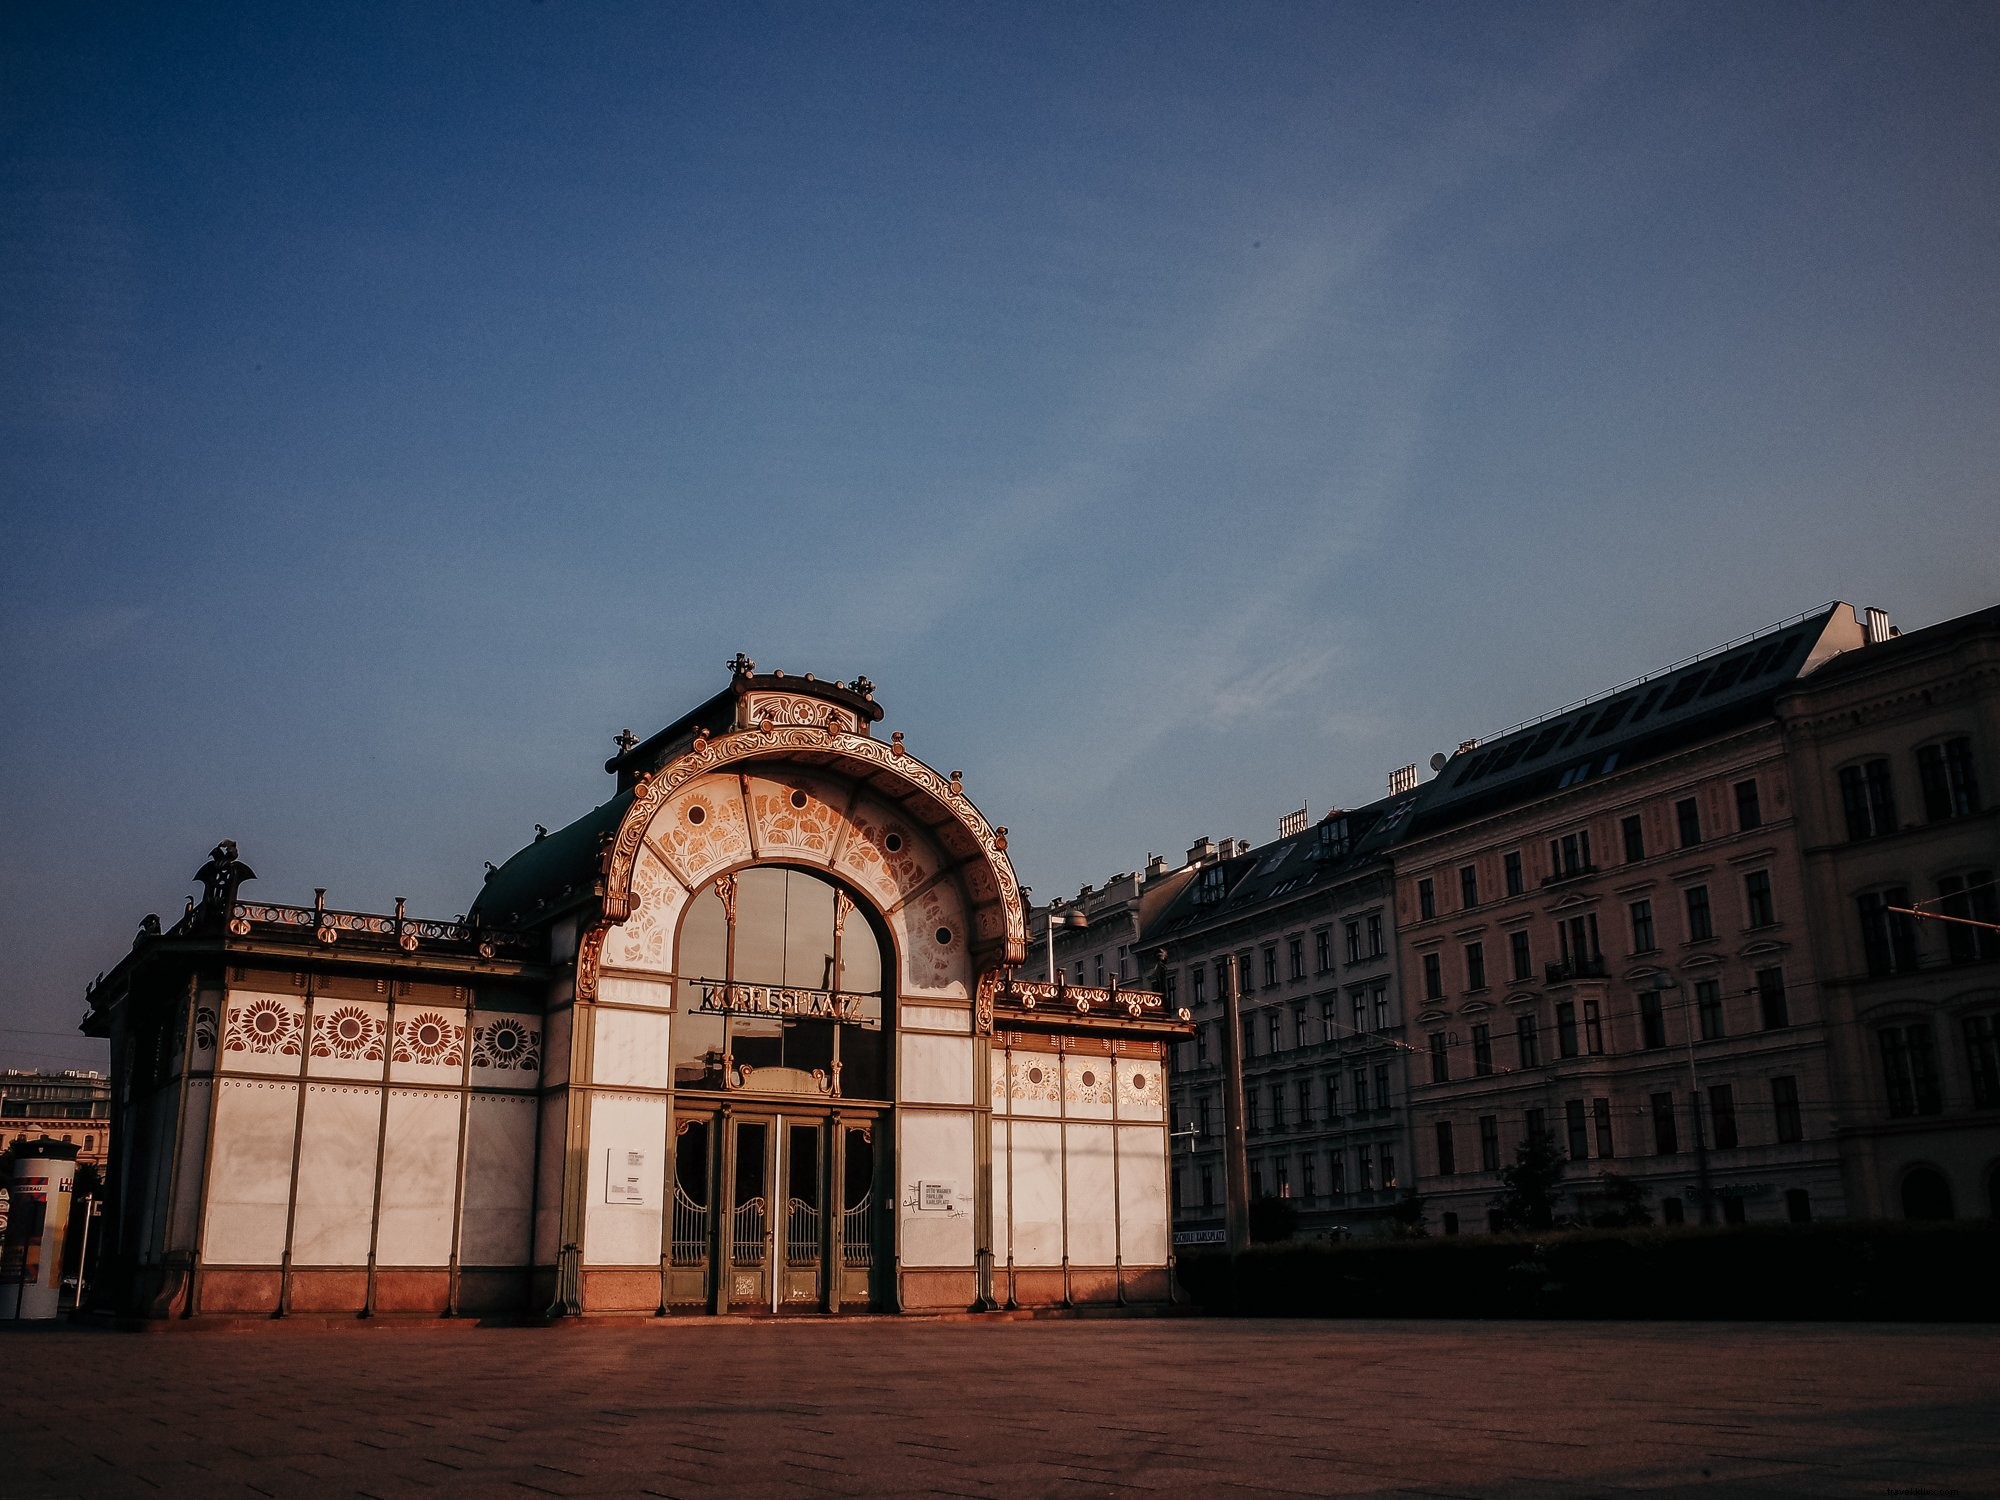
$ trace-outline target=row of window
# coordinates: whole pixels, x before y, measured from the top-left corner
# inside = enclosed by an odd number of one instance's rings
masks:
[[[1389,1143],[1335,1149],[1324,1153],[1277,1154],[1252,1156],[1249,1165],[1249,1187],[1252,1200],[1268,1197],[1312,1201],[1324,1197],[1338,1203],[1351,1192],[1366,1193],[1399,1188],[1395,1150]],[[1199,1207],[1209,1211],[1218,1208],[1219,1180],[1213,1165],[1202,1165],[1195,1173]],[[1175,1172],[1176,1195],[1181,1195],[1180,1174]],[[1322,1184],[1319,1170],[1323,1159],[1327,1173]],[[1192,1206],[1181,1196],[1183,1207]]]
[[[1596,913],[1590,912],[1559,920],[1556,927],[1558,959],[1547,968],[1544,977],[1548,983],[1603,975],[1604,968]],[[1681,902],[1683,942],[1705,942],[1715,936],[1715,920],[1710,888],[1705,883],[1684,887]],[[1745,931],[1776,925],[1777,917],[1769,872],[1757,869],[1743,876]],[[1659,933],[1651,898],[1643,898],[1626,904],[1631,956],[1659,952]],[[1531,983],[1535,979],[1532,937],[1527,927],[1509,933],[1510,983]],[[1462,944],[1460,958],[1465,992],[1480,992],[1490,985],[1484,940]],[[1420,954],[1424,999],[1441,1000],[1446,994],[1441,950]]]
[[[1683,1106],[1672,1091],[1650,1093],[1643,1111],[1617,1108],[1610,1097],[1565,1100],[1563,1118],[1568,1157],[1573,1161],[1619,1156],[1617,1121],[1621,1114],[1640,1121],[1643,1146],[1656,1156],[1677,1155],[1682,1149],[1678,1110]],[[1707,1131],[1707,1146],[1721,1151],[1764,1142],[1746,1140],[1733,1084],[1723,1083],[1708,1086],[1690,1125],[1693,1132]],[[1803,1120],[1795,1075],[1780,1075],[1769,1078],[1770,1143],[1795,1143],[1803,1139]],[[1436,1173],[1443,1178],[1458,1175],[1461,1169],[1457,1122],[1438,1119],[1433,1124]],[[1476,1117],[1478,1172],[1498,1172],[1503,1165],[1498,1114]],[[1549,1133],[1545,1109],[1526,1109],[1517,1148],[1533,1137]],[[1624,1152],[1632,1155],[1635,1145],[1628,1139]]]
[[[1555,1004],[1554,1058],[1561,1059],[1605,1054],[1605,1020],[1599,1000],[1559,1001]],[[1753,971],[1754,1012],[1757,1030],[1780,1030],[1791,1023],[1783,968],[1774,966]],[[1688,986],[1688,1000],[1700,1041],[1713,1041],[1731,1034],[1720,979],[1701,979]],[[1639,1050],[1655,1050],[1669,1045],[1667,991],[1640,990],[1636,1000]],[[1541,1017],[1529,1009],[1515,1014],[1515,1070],[1535,1069],[1545,1062]],[[1471,1024],[1469,1038],[1473,1076],[1488,1076],[1496,1071],[1491,1023],[1482,1021]],[[1452,1054],[1456,1044],[1440,1029],[1427,1034],[1431,1083],[1447,1083],[1453,1078]]]
[[[1978,812],[1982,806],[1969,736],[1958,736],[1918,747],[1916,755],[1920,794],[1926,820],[1934,822]],[[1857,841],[1897,832],[1900,826],[1897,816],[1894,776],[1889,758],[1879,757],[1842,767],[1837,774],[1848,840]]]
[[[1548,873],[1540,883],[1546,885],[1595,872],[1588,827],[1549,839]],[[1702,843],[1706,837],[1698,797],[1690,796],[1674,802],[1674,829],[1679,849],[1689,849]],[[1752,778],[1735,783],[1732,789],[1736,831],[1747,831],[1763,825],[1758,781]],[[1638,863],[1648,856],[1644,814],[1634,813],[1622,817],[1620,827],[1625,862]],[[1459,910],[1470,911],[1481,902],[1479,867],[1475,863],[1461,866],[1457,873]],[[1502,888],[1508,898],[1524,894],[1526,885],[1522,850],[1502,855]],[[1419,919],[1430,919],[1438,916],[1438,895],[1435,877],[1423,876],[1416,883]]]
[[[1992,869],[1978,869],[1939,878],[1937,898],[1924,904],[1941,916],[1947,961],[1957,964],[2000,960],[2000,891]],[[1912,972],[1920,966],[1917,924],[1908,886],[1896,885],[1858,894],[1856,900],[1867,973],[1878,976]]]
[[[1294,1049],[1382,1031],[1391,1025],[1389,987],[1386,980],[1350,990],[1344,1008],[1338,994],[1319,997],[1316,1018],[1312,1007],[1302,1001],[1287,1008],[1269,1005],[1242,1017],[1242,1050],[1245,1061]],[[1182,1067],[1207,1065],[1212,1057],[1209,1023],[1197,1023],[1192,1041],[1178,1049],[1177,1060]]]
[[[1939,1114],[1944,1108],[1935,1037],[1929,1022],[1911,1022],[1878,1028],[1877,1039],[1888,1112],[1892,1118]],[[2000,1109],[2000,1016],[1989,1013],[1962,1018],[1961,1025],[1965,1070],[1972,1106],[1977,1109]]]
[[[1381,912],[1343,922],[1346,962],[1351,965],[1386,956],[1386,935]],[[1256,954],[1248,949],[1236,955],[1221,955],[1212,960],[1216,1000],[1226,1000],[1233,977],[1239,995],[1247,995],[1257,988]],[[1284,940],[1284,973],[1289,982],[1307,979],[1305,936],[1299,933]],[[1332,929],[1323,927],[1313,932],[1313,975],[1324,975],[1334,970]],[[1262,987],[1268,989],[1280,986],[1280,948],[1275,942],[1261,947]],[[1208,967],[1198,961],[1188,967],[1189,1003],[1197,1007],[1207,1002]],[[1178,971],[1169,971],[1164,978],[1164,997],[1169,1007],[1179,1004]]]

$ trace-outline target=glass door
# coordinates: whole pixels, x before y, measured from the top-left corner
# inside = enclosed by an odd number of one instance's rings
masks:
[[[716,1134],[712,1117],[698,1116],[679,1119],[676,1128],[666,1299],[668,1305],[705,1307],[709,1301],[711,1284],[712,1238]]]
[[[779,1117],[782,1157],[776,1179],[785,1185],[784,1250],[775,1311],[820,1310],[824,1304],[822,1277],[825,1232],[823,1127],[821,1121]]]
[[[729,1190],[725,1198],[731,1211],[725,1245],[727,1264],[723,1310],[769,1308],[775,1290],[771,1270],[771,1189],[773,1121],[757,1118],[734,1118],[729,1121],[730,1148],[725,1165]]]
[[[836,1272],[838,1279],[831,1299],[835,1311],[844,1306],[866,1309],[876,1304],[875,1275],[881,1238],[878,1209],[882,1196],[877,1187],[877,1137],[885,1122],[871,1120],[860,1123],[841,1122],[838,1127],[839,1144],[835,1159],[838,1175],[837,1194],[841,1209],[837,1243]]]

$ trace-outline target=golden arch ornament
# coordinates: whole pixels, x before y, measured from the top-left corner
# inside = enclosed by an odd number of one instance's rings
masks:
[[[697,778],[726,768],[793,759],[816,770],[843,770],[864,784],[888,776],[918,796],[900,799],[920,815],[958,869],[977,863],[989,878],[994,892],[982,898],[967,881],[975,939],[970,952],[975,972],[1020,965],[1026,957],[1026,923],[1021,888],[1006,852],[1006,830],[992,827],[964,793],[960,776],[945,777],[904,750],[900,732],[889,742],[823,725],[777,725],[767,719],[757,726],[712,737],[699,733],[687,750],[632,784],[631,799],[602,855],[603,918],[581,937],[575,989],[579,999],[594,998],[605,933],[632,915],[632,885],[638,856],[653,820],[676,792]],[[999,933],[978,935],[980,909],[997,911]]]

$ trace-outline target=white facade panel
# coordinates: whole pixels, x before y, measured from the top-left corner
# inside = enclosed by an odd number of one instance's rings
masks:
[[[1062,1056],[1064,1111],[1067,1118],[1109,1120],[1113,1113],[1113,1059],[1109,1056],[1085,1053]]]
[[[592,1080],[599,1084],[628,1087],[665,1088],[669,1083],[668,1036],[668,1015],[600,1008],[594,1011],[594,1052],[592,1060]]]
[[[292,1248],[294,1266],[364,1265],[368,1256],[382,1096],[380,1088],[309,1081],[305,1103]]]
[[[561,1206],[564,1148],[569,1094],[566,1089],[543,1096],[540,1102],[536,1174],[533,1249],[533,1263],[539,1265],[554,1264],[560,1247]]]
[[[904,1033],[900,1039],[899,1099],[909,1102],[971,1105],[973,1101],[973,1044],[971,1038]]]
[[[1014,1260],[1019,1266],[1060,1266],[1064,1256],[1062,1182],[1062,1127],[1059,1123],[1017,1120],[1012,1125],[1013,1212]]]
[[[539,1014],[500,1011],[478,1010],[472,1016],[470,1046],[470,1079],[473,1085],[501,1088],[531,1088],[539,1086],[546,1063],[543,1019]]]
[[[913,1110],[899,1115],[898,1151],[901,1264],[912,1267],[969,1266],[974,1259],[973,1212],[975,1179],[971,1114]]]
[[[462,1267],[525,1265],[529,1257],[531,1200],[536,1172],[535,1148],[538,1101],[530,1096],[474,1094],[469,1105],[460,1258]]]
[[[451,1216],[457,1184],[460,1097],[456,1092],[392,1089],[389,1096],[376,1257],[381,1266],[443,1266],[451,1253]]]
[[[229,992],[221,1039],[221,1069],[226,1072],[250,1072],[295,1075],[300,1071],[304,1052],[305,1001],[303,994],[242,989]]]
[[[1016,1116],[1057,1117],[1062,1112],[1062,1059],[1058,1053],[1016,1050],[1007,1053],[1010,1060],[1010,1110]]]
[[[196,1078],[188,1081],[182,1132],[178,1145],[179,1164],[175,1188],[175,1199],[166,1247],[169,1251],[193,1248],[202,1198],[203,1155],[207,1137],[207,1120],[213,1097],[213,1083],[210,1079]]]
[[[315,1000],[309,1031],[307,1070],[309,1076],[380,1082],[383,1077],[388,1038],[389,1007],[386,1002],[320,997]]]
[[[1166,1065],[1164,1060],[1121,1057],[1114,1060],[1116,1111],[1119,1120],[1160,1121],[1164,1119],[1164,1086]]]
[[[662,1239],[666,1106],[664,1098],[600,1093],[591,1096],[583,1252],[586,1265],[658,1265]]]
[[[899,1008],[898,1024],[906,1029],[950,1032],[969,1035],[972,1030],[970,1009],[916,1004],[905,1004]]]
[[[606,974],[600,979],[598,997],[600,1001],[614,1004],[639,1006],[662,1010],[670,1009],[673,1003],[674,989],[671,980],[648,978],[629,975]]]
[[[1118,1128],[1119,1206],[1122,1263],[1129,1266],[1165,1266],[1169,1253],[1169,1208],[1166,1184],[1166,1137],[1159,1127],[1122,1126]]]
[[[1113,1163],[1114,1139],[1112,1126],[1069,1124],[1067,1128],[1067,1202],[1068,1254],[1072,1265],[1112,1265],[1118,1254],[1116,1223],[1118,1203]]]
[[[400,1001],[393,1007],[390,1078],[394,1083],[450,1087],[462,1082],[467,1040],[467,1015],[465,1007]]]
[[[212,1183],[208,1198],[203,1248],[204,1261],[218,1265],[277,1265],[283,1255],[298,1093],[297,1083],[225,1078],[216,1107]]]

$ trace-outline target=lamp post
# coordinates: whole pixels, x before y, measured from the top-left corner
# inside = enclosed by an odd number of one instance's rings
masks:
[[[1660,994],[1670,989],[1680,991],[1690,1082],[1690,1099],[1695,1148],[1700,1221],[1703,1226],[1712,1227],[1714,1223],[1714,1207],[1694,1043],[1695,1038],[1693,1020],[1690,1014],[1686,988],[1678,979],[1662,971],[1657,971],[1650,977],[1649,987]]]
[[[1055,984],[1057,979],[1057,969],[1055,953],[1055,939],[1058,925],[1074,931],[1086,930],[1090,925],[1087,915],[1080,909],[1072,908],[1059,916],[1052,902],[1045,916],[1047,947],[1048,983]]]

